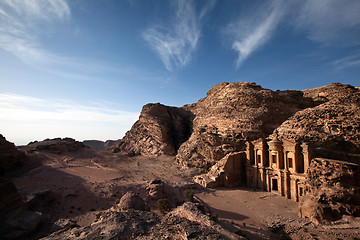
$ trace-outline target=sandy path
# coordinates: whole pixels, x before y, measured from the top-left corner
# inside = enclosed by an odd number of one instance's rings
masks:
[[[250,239],[278,239],[278,235],[274,235],[267,227],[268,224],[277,219],[287,220],[292,221],[298,218],[297,213],[298,203],[289,200],[269,192],[255,191],[247,189],[216,189],[216,191],[204,191],[195,195],[209,206],[212,212],[218,214],[219,218],[226,220],[241,227],[243,234]]]

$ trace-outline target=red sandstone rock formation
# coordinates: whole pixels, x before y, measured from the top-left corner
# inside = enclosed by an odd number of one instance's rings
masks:
[[[312,99],[303,97],[303,93],[299,91],[271,91],[253,83],[241,82],[239,83],[222,83],[215,86],[209,90],[206,97],[202,99],[200,99],[198,103],[183,107],[190,109],[194,113],[195,117],[193,123],[193,132],[190,138],[178,149],[177,161],[185,165],[201,166],[212,165],[229,153],[245,150],[245,139],[252,140],[262,137],[266,137],[284,121],[298,111],[315,105]]]
[[[315,156],[328,157],[325,153],[330,153],[332,157],[345,160],[358,159],[360,150],[359,109],[359,89],[350,86],[337,83],[318,88],[299,91],[290,90],[286,91],[271,91],[253,83],[241,82],[239,83],[221,83],[209,90],[206,97],[191,105],[186,105],[181,108],[169,107],[159,104],[149,104],[144,106],[139,119],[127,133],[121,142],[112,147],[112,152],[122,152],[128,155],[175,155],[178,162],[184,165],[202,167],[211,166],[228,154],[245,150],[245,140],[251,140],[268,137],[271,133],[278,135],[280,139],[290,139],[304,141],[308,141],[318,149]]]
[[[306,89],[301,91],[303,92],[305,97],[307,97],[311,98],[315,101],[323,103],[331,100],[346,97],[351,95],[359,90],[359,88],[354,88],[353,86],[345,84],[336,83],[332,83],[332,84],[325,86],[317,88],[311,89]]]
[[[169,155],[175,155],[177,150],[182,143],[187,140],[191,131],[191,125],[192,113],[181,108],[170,107],[157,103],[155,104],[148,104],[144,106],[140,115],[139,119],[126,134],[124,138],[118,143],[111,147],[111,152],[122,152],[129,156],[140,155],[160,155],[164,154]]]

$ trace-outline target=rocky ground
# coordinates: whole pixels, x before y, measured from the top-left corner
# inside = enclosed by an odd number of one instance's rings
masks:
[[[299,218],[297,213],[298,204],[273,194],[249,189],[219,189],[215,190],[203,189],[189,181],[200,170],[189,168],[185,169],[175,163],[175,158],[166,156],[154,157],[137,156],[129,157],[119,154],[83,148],[76,151],[56,152],[47,150],[31,151],[22,165],[14,170],[6,172],[5,177],[11,179],[26,203],[21,211],[8,213],[2,216],[2,224],[14,228],[9,232],[1,228],[3,239],[35,239],[48,236],[44,239],[98,239],[99,235],[107,239],[112,238],[119,239],[262,239],[355,239],[360,236],[360,226],[356,220],[343,219],[336,224],[328,225],[315,225],[308,220]],[[135,192],[147,207],[141,210],[122,208],[121,197],[129,192]],[[163,216],[157,208],[156,199],[169,198],[171,206],[174,210]],[[193,189],[198,205],[182,205],[185,189]],[[218,221],[214,222],[209,216],[218,216]]]

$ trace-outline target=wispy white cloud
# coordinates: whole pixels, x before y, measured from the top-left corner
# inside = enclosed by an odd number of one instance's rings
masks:
[[[236,51],[238,55],[236,62],[236,67],[239,68],[247,58],[251,56],[254,52],[264,45],[266,42],[270,40],[280,22],[280,21],[286,10],[285,3],[281,0],[277,1],[267,2],[258,8],[254,11],[248,12],[240,17],[237,21],[229,24],[225,29],[226,35],[230,36],[232,44],[232,49]]]
[[[39,42],[40,42],[39,37],[45,29],[49,29],[51,23],[58,22],[64,22],[70,20],[71,12],[66,0],[30,0],[26,1],[18,0],[4,0],[0,2],[0,48],[12,53],[24,62],[28,64],[45,63],[57,58],[56,56],[42,49]]]
[[[248,58],[270,40],[274,34],[278,26],[283,23],[290,23],[289,26],[306,33],[311,41],[327,45],[335,45],[339,47],[348,46],[356,46],[360,45],[360,0],[346,0],[342,1],[332,0],[302,0],[292,1],[272,0],[265,3],[253,11],[249,11],[241,14],[238,20],[231,23],[226,27],[224,32],[231,41],[231,48],[238,53],[235,67],[239,68],[244,62]],[[339,62],[335,64],[342,68],[357,65],[357,60]]]
[[[121,138],[124,134],[138,118],[139,113],[116,110],[110,104],[102,102],[92,102],[86,105],[72,101],[59,99],[44,99],[16,94],[8,93],[0,93],[0,132],[14,141],[22,144],[31,140],[60,136],[68,136],[80,139],[116,139]]]
[[[150,73],[137,66],[124,63],[104,62],[106,61],[78,57],[48,50],[43,43],[50,40],[56,32],[57,28],[70,23],[71,19],[71,9],[66,0],[29,0],[25,1],[21,0],[0,0],[0,48],[11,53],[26,64],[44,72],[63,78],[68,79],[84,81],[108,81],[102,78],[104,74],[112,73],[117,75],[118,79],[131,77],[143,80],[151,75],[158,79],[164,78],[159,74],[156,75],[152,72]]]
[[[192,0],[182,1],[184,0],[178,0],[173,2],[174,19],[172,21],[169,25],[155,25],[149,28],[142,34],[144,39],[147,41],[150,46],[159,56],[168,71],[172,71],[177,68],[181,68],[185,66],[189,63],[196,48],[201,34],[201,21],[206,14],[214,7],[215,1],[209,1],[207,5],[201,10],[200,14],[197,14]]]
[[[337,70],[351,67],[355,67],[360,68],[360,54],[358,55],[353,55],[342,58],[337,60],[333,62],[333,64]]]
[[[35,18],[49,20],[47,21],[52,21],[57,18],[62,19],[67,19],[70,15],[70,9],[66,1],[62,0],[29,0],[25,1],[21,0],[2,0],[3,4],[6,5],[13,10],[17,12],[18,15],[27,18],[31,18],[31,19]]]
[[[137,118],[138,113],[128,112],[116,110],[101,102],[92,102],[91,105],[83,105],[72,101],[59,99],[52,99],[48,100],[32,97],[17,94],[5,93],[0,93],[0,110],[1,114],[0,119],[4,120],[25,121],[50,120],[69,121],[85,122],[89,121],[96,122],[119,122],[131,120],[132,121]]]
[[[307,32],[309,38],[314,41],[326,44],[334,44],[343,46],[358,45],[360,44],[360,0],[345,0],[341,1],[335,0],[302,0],[298,2],[298,8],[299,10],[294,19],[294,23],[297,28]]]
[[[208,0],[206,5],[201,9],[199,17],[200,20],[207,16],[210,11],[214,8],[216,4],[216,0]]]

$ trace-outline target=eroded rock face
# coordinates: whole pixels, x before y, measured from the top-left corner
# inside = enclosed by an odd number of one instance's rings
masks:
[[[221,226],[210,219],[211,218],[198,209],[198,205],[194,203],[186,202],[169,213],[163,218],[161,222],[155,226],[144,236],[139,237],[138,239],[209,239],[229,239],[233,240],[242,239],[246,239],[225,229]]]
[[[234,187],[244,185],[246,184],[246,180],[244,179],[246,176],[246,171],[245,167],[246,161],[246,152],[238,152],[234,153],[230,153],[223,158],[210,168],[210,170],[208,173],[196,176],[192,179],[197,183],[205,187],[221,187],[219,186]]]
[[[307,189],[308,193],[301,200],[299,213],[303,217],[308,217],[315,221],[320,222],[323,220],[338,220],[344,215],[349,215],[357,217],[360,217],[360,169],[359,165],[351,163],[326,159],[317,158],[313,159],[308,171],[307,184]]]
[[[304,97],[302,91],[271,91],[253,83],[241,82],[239,83],[222,83],[215,86],[209,90],[206,97],[202,99],[197,103],[190,106],[184,106],[192,111],[195,116],[193,123],[193,132],[189,140],[182,145],[179,150],[177,156],[177,161],[185,165],[200,166],[212,165],[217,161],[223,158],[226,154],[245,150],[245,139],[253,140],[267,136],[284,121],[298,111],[311,106],[315,106],[314,100]]]
[[[13,143],[7,141],[5,137],[3,137],[0,133],[0,172],[6,169],[11,168],[17,165],[20,161],[25,156],[24,153],[18,150]]]
[[[71,138],[56,138],[54,139],[48,139],[39,142],[37,141],[29,143],[27,146],[22,147],[22,149],[28,152],[39,151],[47,151],[55,153],[72,152],[77,151],[81,149],[86,147],[83,143],[75,140]]]
[[[287,120],[279,127],[275,131],[279,138],[284,139],[292,139],[298,141],[310,142],[314,150],[315,156],[356,162],[360,161],[360,92],[351,87],[352,92],[343,94],[338,98],[331,96],[333,99],[318,106],[306,109],[298,112]]]
[[[169,155],[175,155],[180,145],[187,140],[191,132],[192,113],[181,108],[170,107],[157,103],[155,104],[148,104],[144,106],[140,115],[139,119],[126,134],[122,140],[111,148],[111,151],[124,153],[129,156],[140,155],[160,155],[164,154]]]
[[[347,97],[351,95],[359,90],[359,88],[356,88],[350,85],[337,83],[332,83],[332,84],[325,86],[317,88],[311,89],[306,89],[301,91],[303,92],[305,97],[307,97],[311,98],[315,101],[321,103],[327,102],[336,99]]]
[[[359,152],[360,148],[359,113],[359,89],[338,83],[318,88],[299,91],[290,90],[284,91],[271,91],[253,83],[239,82],[237,83],[221,83],[209,90],[206,97],[191,105],[185,105],[181,108],[169,107],[159,104],[151,104],[145,105],[139,119],[127,133],[120,143],[114,145],[112,152],[122,152],[128,155],[175,155],[178,162],[184,166],[208,167],[213,165],[229,153],[244,151],[246,147],[245,140],[254,140],[260,138],[267,138],[272,133],[281,139],[286,139],[309,142],[316,148],[315,156],[335,158],[345,160],[355,159],[360,161]]]

